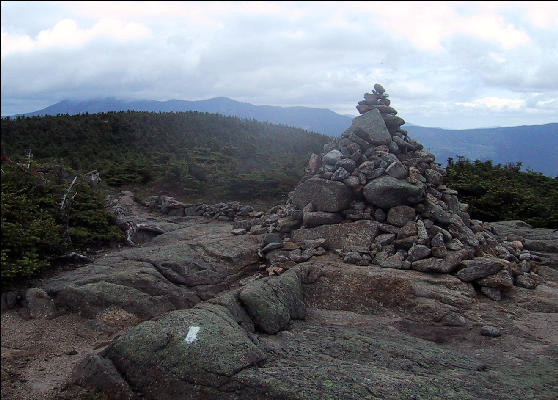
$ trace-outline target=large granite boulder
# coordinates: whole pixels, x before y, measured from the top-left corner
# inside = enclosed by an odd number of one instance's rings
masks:
[[[219,388],[228,382],[230,378],[239,371],[265,360],[265,354],[249,337],[247,333],[234,319],[226,308],[216,304],[205,303],[194,308],[170,312],[156,320],[143,322],[115,340],[105,352],[105,357],[112,361],[119,371],[123,371],[127,381],[137,390],[148,394],[150,398],[172,399],[177,398],[193,399],[202,398],[216,398]]]
[[[302,287],[301,281],[296,270],[292,269],[278,277],[269,277],[259,281],[255,281],[248,285],[240,291],[239,298],[258,329],[269,334],[274,334],[287,327],[291,319],[304,319],[305,315],[305,305],[303,300]]]
[[[352,199],[352,194],[351,189],[342,182],[334,181],[318,178],[313,178],[302,182],[295,188],[292,199],[293,204],[299,209],[303,209],[308,203],[312,203],[315,211],[337,212],[349,207]]]
[[[425,187],[421,184],[411,184],[404,180],[400,180],[389,176],[383,176],[373,180],[363,188],[363,194],[367,201],[376,206],[386,209],[400,205],[415,204],[421,201],[425,195]]]
[[[367,141],[374,145],[390,144],[391,140],[391,136],[382,117],[377,109],[372,109],[364,114],[353,119],[352,126],[344,133],[359,133],[366,138]]]

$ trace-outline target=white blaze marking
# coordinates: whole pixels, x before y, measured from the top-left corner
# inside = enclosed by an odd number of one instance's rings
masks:
[[[197,340],[197,335],[200,329],[200,327],[196,326],[191,326],[184,341],[185,341],[186,344],[190,344]]]

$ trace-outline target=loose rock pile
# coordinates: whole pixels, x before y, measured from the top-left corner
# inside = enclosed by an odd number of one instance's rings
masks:
[[[468,205],[460,202],[455,191],[443,185],[445,170],[435,163],[434,155],[423,150],[423,146],[410,138],[401,127],[405,122],[392,107],[383,87],[377,83],[371,93],[366,93],[356,107],[361,114],[343,134],[325,145],[322,155],[311,155],[305,176],[291,194],[286,205],[275,211],[277,222],[269,229],[278,233],[267,237],[260,250],[270,263],[289,268],[287,264],[305,261],[316,254],[323,254],[323,249],[336,250],[347,263],[362,265],[378,265],[385,268],[410,269],[430,273],[454,274],[463,281],[472,282],[485,295],[494,300],[500,300],[504,292],[516,285],[532,289],[536,286],[539,278],[531,270],[529,251],[523,250],[520,242],[499,242],[486,223],[471,219],[467,211]]]
[[[145,200],[145,204],[148,208],[157,210],[170,216],[203,216],[208,218],[212,218],[223,221],[234,221],[236,217],[249,217],[256,218],[261,217],[264,213],[255,211],[253,207],[249,205],[244,205],[238,202],[224,202],[216,204],[186,204],[181,202],[170,196],[161,195],[159,196],[151,196]]]

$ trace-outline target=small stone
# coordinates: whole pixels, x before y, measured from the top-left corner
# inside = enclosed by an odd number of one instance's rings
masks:
[[[312,249],[320,247],[325,247],[326,245],[327,240],[324,238],[318,238],[316,239],[304,240],[300,246],[304,249]]]
[[[264,254],[265,254],[273,250],[279,249],[283,247],[283,243],[282,242],[280,243],[270,243],[265,246],[261,249],[261,253]]]
[[[483,326],[480,331],[480,334],[484,336],[491,337],[497,337],[501,336],[501,329],[494,326],[486,325],[488,326]]]
[[[304,262],[311,258],[312,255],[307,252],[303,252],[299,249],[295,249],[289,253],[289,258],[295,262],[298,263]]]
[[[417,232],[417,230],[416,223],[412,221],[409,221],[401,228],[397,234],[397,239],[404,239],[412,236],[416,238]]]
[[[501,290],[509,289],[513,287],[513,280],[510,274],[506,268],[505,268],[494,274],[476,281],[480,285],[483,287],[493,288]]]
[[[37,288],[31,288],[26,290],[25,295],[25,301],[27,308],[29,312],[29,316],[33,319],[42,318],[52,318],[56,313],[56,308],[54,302],[47,293],[43,289]]]
[[[432,169],[427,169],[425,172],[425,177],[427,182],[435,186],[437,186],[441,184],[443,180],[443,178],[441,174],[436,171]]]
[[[438,258],[445,258],[447,254],[447,250],[445,246],[434,247],[433,245],[432,250],[432,256]]]
[[[409,251],[407,259],[408,261],[412,262],[423,259],[427,257],[431,254],[431,250],[426,246],[417,244],[414,244]]]
[[[342,167],[339,167],[334,173],[331,179],[335,181],[339,181],[341,182],[348,178],[350,176],[349,172]]]
[[[401,239],[397,239],[394,243],[395,248],[398,249],[409,250],[415,243],[418,237],[414,236],[410,236]]]
[[[464,247],[464,246],[460,240],[455,238],[450,241],[450,242],[447,246],[448,249],[453,251],[457,251],[463,249]]]
[[[426,179],[421,175],[419,170],[418,169],[414,167],[410,167],[409,170],[408,182],[413,184],[417,184],[419,182],[426,182]]]
[[[425,188],[423,184],[417,185],[412,185],[406,181],[400,180],[390,176],[383,176],[370,181],[363,189],[363,194],[367,201],[375,206],[382,208],[389,208],[400,205],[411,204],[415,204],[422,201],[425,195]]]
[[[264,237],[262,241],[262,248],[265,248],[265,246],[271,243],[278,243],[282,245],[283,241],[281,235],[280,235],[276,233],[269,233],[264,236]]]
[[[237,228],[239,229],[234,229],[230,232],[234,235],[243,235],[247,233],[247,230],[245,229]]]
[[[426,242],[428,238],[428,234],[424,223],[422,220],[418,220],[417,223],[417,232],[418,240],[422,242]]]
[[[313,175],[317,173],[321,165],[319,155],[312,153],[309,160],[308,165],[308,169],[307,169],[309,174]]]
[[[481,293],[483,294],[492,300],[496,301],[500,301],[502,299],[502,295],[500,290],[495,288],[481,286]]]
[[[267,228],[259,224],[255,225],[253,225],[250,230],[250,234],[253,235],[258,235],[265,234],[267,231],[268,233]]]
[[[356,164],[354,160],[345,158],[337,161],[336,166],[338,168],[342,168],[348,172],[348,173],[352,173],[355,169],[356,168]]]
[[[340,214],[320,211],[314,212],[305,212],[303,215],[303,226],[307,228],[315,227],[322,225],[335,224],[341,222],[342,218]]]
[[[445,314],[444,314],[441,319],[436,322],[441,322],[443,325],[448,326],[455,326],[462,327],[467,326],[467,324],[468,320],[463,316],[454,312],[449,312]]]
[[[397,161],[392,163],[387,167],[385,172],[390,176],[395,177],[393,178],[401,179],[406,178],[408,173],[406,167],[399,161]]]
[[[385,268],[402,269],[403,259],[399,253],[397,253],[393,255],[388,257],[382,262],[380,263],[380,267]]]
[[[288,240],[283,242],[283,249],[286,250],[292,250],[299,249],[300,247],[299,245],[294,242],[290,240]]]
[[[289,232],[296,228],[300,225],[300,221],[291,217],[283,217],[285,218],[280,218],[277,222],[277,230],[284,233]]]
[[[431,219],[437,222],[443,226],[449,225],[451,221],[449,213],[444,210],[441,206],[431,201],[427,201],[426,207],[422,214],[423,217]]]
[[[388,233],[379,235],[374,239],[375,243],[379,243],[382,247],[391,244],[395,239],[396,235],[391,233]]]
[[[381,222],[387,221],[386,220],[386,214],[381,208],[377,208],[374,214],[374,216],[375,220]]]
[[[522,273],[516,277],[516,285],[527,289],[532,289],[536,288],[537,284],[537,282],[530,273]]]
[[[352,199],[352,190],[342,182],[327,180],[319,178],[312,178],[298,184],[294,190],[292,198],[292,203],[296,208],[301,209],[309,203],[312,203],[316,211],[335,212],[348,208]]]
[[[348,178],[344,179],[343,183],[349,187],[354,191],[356,191],[360,188],[361,190],[362,186],[359,178],[355,176],[349,176]]]
[[[387,223],[400,227],[402,227],[410,221],[413,221],[415,217],[415,212],[414,208],[403,205],[390,208],[387,215]]]
[[[444,237],[442,233],[437,233],[431,240],[431,246],[434,247],[440,247],[444,246]]]
[[[328,165],[335,166],[338,161],[342,158],[343,154],[338,150],[335,149],[330,151],[323,156],[322,160],[325,165]]]
[[[488,276],[496,273],[506,266],[508,262],[497,258],[481,257],[476,257],[472,260],[461,261],[464,268],[457,273],[457,277],[463,281],[468,282]]]
[[[349,252],[344,256],[343,260],[345,263],[358,265],[358,264],[362,262],[362,258],[358,252]]]

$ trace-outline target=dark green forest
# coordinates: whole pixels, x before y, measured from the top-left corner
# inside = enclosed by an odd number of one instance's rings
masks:
[[[521,171],[521,163],[503,165],[499,164],[493,165],[492,161],[471,161],[461,157],[456,161],[448,158],[447,174],[445,181],[446,185],[458,191],[459,200],[469,204],[470,217],[484,221],[522,220],[536,227],[558,228],[558,177],[551,178],[537,172],[529,171],[525,172]]]
[[[211,201],[262,199],[277,199],[285,196],[304,173],[304,165],[310,153],[320,152],[329,137],[300,129],[215,114],[194,112],[158,113],[128,111],[93,114],[67,115],[2,119],[2,152],[10,158],[22,158],[30,149],[36,161],[54,161],[79,171],[98,170],[106,184],[115,187],[137,184],[153,188],[153,192],[167,191],[184,199]]]
[[[320,152],[328,137],[294,128],[200,112],[160,113],[136,112],[108,112],[110,113],[15,118],[2,120],[2,286],[42,273],[59,256],[70,251],[81,251],[121,240],[122,234],[105,208],[104,193],[115,189],[130,188],[143,194],[172,194],[184,200],[211,202],[227,200],[256,200],[281,201],[303,175],[306,162],[311,152]],[[98,170],[104,183],[94,188],[83,175],[92,170]],[[66,193],[74,176],[78,177],[70,192]],[[64,208],[59,207],[65,194],[68,199]]]

